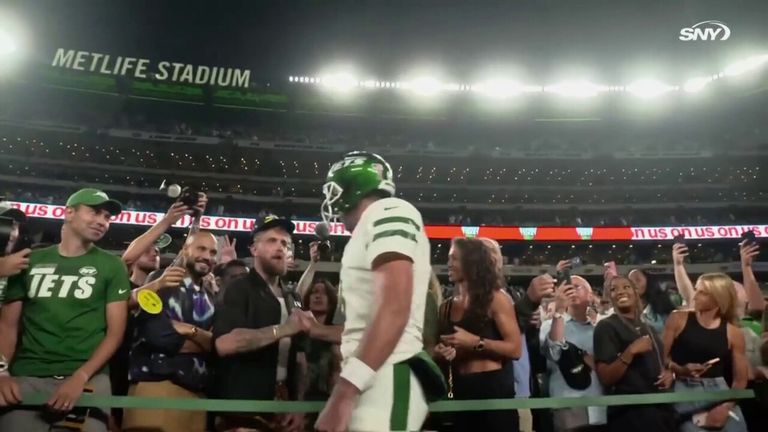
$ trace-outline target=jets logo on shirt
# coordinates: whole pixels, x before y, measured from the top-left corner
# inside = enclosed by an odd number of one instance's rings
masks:
[[[82,276],[72,275],[61,275],[55,274],[56,269],[56,265],[41,265],[31,269],[29,275],[31,279],[29,286],[28,293],[28,298],[49,298],[53,297],[64,298],[73,297],[77,299],[86,299],[91,297],[96,280],[95,275],[97,272],[95,268],[90,266],[82,267],[79,272]],[[85,276],[84,273],[90,273]]]
[[[95,276],[98,272],[96,268],[92,266],[84,266],[86,267],[81,267],[78,271],[80,275],[85,276]]]

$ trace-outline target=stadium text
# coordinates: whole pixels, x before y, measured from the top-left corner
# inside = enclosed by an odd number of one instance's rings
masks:
[[[499,240],[568,241],[658,241],[671,240],[680,233],[687,239],[739,239],[743,232],[752,230],[758,237],[768,237],[768,225],[710,226],[676,227],[535,227],[493,226],[465,227],[454,225],[429,225],[424,228],[431,239],[449,239],[457,237],[487,237]],[[254,219],[220,216],[202,216],[201,228],[219,231],[237,231],[248,232],[253,230]],[[28,217],[56,219],[63,219],[65,206],[16,202],[10,202],[12,207],[22,210]],[[127,210],[112,219],[112,223],[147,226],[156,224],[165,214]],[[313,235],[318,221],[307,221],[295,220],[295,235]],[[330,231],[333,236],[349,236],[342,223],[331,223]],[[180,228],[188,227],[192,221],[191,217],[185,216],[174,226]]]
[[[118,56],[84,51],[68,50],[59,47],[54,55],[52,66],[76,70],[94,72],[109,75],[115,75],[146,79],[151,78],[158,81],[168,81],[192,84],[248,88],[250,81],[250,70],[245,69],[203,66],[175,62],[161,61],[154,66],[150,59]]]

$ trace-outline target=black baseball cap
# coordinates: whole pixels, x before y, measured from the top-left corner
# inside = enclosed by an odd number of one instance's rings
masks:
[[[290,220],[276,216],[276,215],[271,214],[257,219],[254,228],[251,234],[252,237],[261,232],[278,227],[283,228],[288,234],[292,235],[295,230],[295,224]]]
[[[27,218],[24,212],[18,209],[12,207],[9,202],[0,202],[0,216],[10,218],[19,223],[24,223]]]
[[[586,390],[591,384],[591,369],[584,359],[587,353],[571,342],[566,341],[567,347],[561,350],[561,354],[557,364],[562,375],[568,386],[573,389],[580,390]]]

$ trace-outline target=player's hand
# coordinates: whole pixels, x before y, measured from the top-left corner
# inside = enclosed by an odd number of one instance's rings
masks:
[[[29,264],[29,255],[32,250],[27,248],[18,252],[0,258],[0,277],[6,277],[13,276],[28,268]]]
[[[687,246],[684,244],[678,243],[674,243],[672,253],[673,261],[674,265],[679,266],[683,266],[685,257],[688,256],[689,252]]]
[[[331,396],[319,416],[314,428],[320,432],[345,432],[349,429],[349,425],[354,407],[359,396],[359,390],[353,385],[344,379],[340,378],[333,390]]]
[[[555,279],[547,273],[536,277],[530,282],[527,292],[527,295],[534,304],[540,304],[542,299],[546,297],[551,297],[554,295],[555,287]]]
[[[159,279],[159,286],[161,289],[166,288],[173,288],[178,287],[182,283],[184,278],[186,274],[186,270],[181,267],[168,267]]]
[[[21,393],[17,382],[13,376],[5,375],[0,377],[0,407],[4,407],[17,404],[22,401]]]
[[[63,381],[58,387],[47,403],[47,407],[54,411],[61,412],[69,412],[81,395],[87,382],[84,375],[77,372]]]

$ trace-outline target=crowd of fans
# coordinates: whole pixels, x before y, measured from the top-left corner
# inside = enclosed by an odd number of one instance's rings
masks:
[[[317,274],[316,265],[324,259],[317,242],[303,243],[308,250],[305,256],[291,239],[288,219],[262,217],[247,240],[250,269],[233,241],[220,242],[207,230],[189,235],[170,266],[160,267],[158,239],[182,216],[207,211],[207,198],[202,194],[194,208],[175,202],[162,220],[135,238],[119,258],[91,245],[116,229],[108,224],[120,205],[99,190],[85,189],[70,196],[59,243],[32,253],[27,250],[0,258],[0,276],[9,277],[0,314],[0,352],[11,366],[0,374],[0,406],[12,408],[0,412],[0,430],[13,430],[36,419],[34,410],[13,409],[24,392],[48,390],[53,394],[47,405],[55,423],[77,421],[73,405],[85,387],[94,393],[194,399],[326,400],[340,376],[339,344],[344,315],[335,284]],[[738,247],[741,283],[722,273],[700,275],[693,284],[685,268],[696,246],[677,243],[670,248],[676,289],[663,288],[656,277],[639,268],[621,276],[610,262],[596,285],[572,273],[571,245],[558,247],[547,258],[557,271],[532,278],[522,289],[508,289],[501,274],[505,251],[491,239],[457,239],[436,248],[445,247],[451,289],[443,293],[434,279],[428,295],[436,306],[425,310],[424,347],[441,367],[454,399],[568,397],[752,388],[763,389],[768,379],[768,334],[763,317],[767,304],[752,268],[760,246],[743,241]],[[429,426],[438,430],[537,431],[688,431],[700,427],[729,431],[766,430],[760,398],[707,404],[648,405],[470,412],[428,418]],[[160,431],[233,430],[256,423],[268,430],[311,430],[315,422],[301,414],[248,415],[131,408],[82,416],[86,430]],[[298,256],[311,263],[293,289],[279,283]],[[42,261],[59,263],[52,272],[32,277],[27,269]],[[251,285],[273,285],[273,300],[251,293]],[[57,326],[70,313],[78,314],[84,327]],[[159,306],[146,298],[146,291],[155,293]],[[68,343],[74,337],[84,337],[78,347]],[[87,299],[86,303],[64,303],[70,298]],[[118,306],[127,302],[131,319]],[[110,361],[109,378],[101,367]],[[275,299],[288,311],[280,314]]]
[[[459,167],[449,155],[414,159],[412,155],[399,156],[395,154],[389,157],[399,183],[439,184],[471,186],[485,186],[515,184],[519,187],[542,186],[564,187],[572,189],[591,187],[619,186],[718,185],[734,187],[756,183],[760,178],[760,162],[751,158],[734,156],[726,158],[701,157],[696,166],[682,167],[675,158],[656,158],[647,163],[633,159],[606,161],[596,157],[579,160],[551,161],[533,166],[524,159],[512,160],[492,155],[476,155]],[[10,130],[0,138],[4,145],[3,154],[45,159],[64,157],[84,162],[159,169],[168,169],[257,176],[316,179],[329,165],[336,153],[332,152],[307,150],[289,154],[258,148],[228,144],[216,144],[216,152],[211,152],[211,145],[174,142],[154,142],[137,139],[111,137],[107,133],[94,136],[89,134],[75,135],[36,131]]]
[[[614,260],[618,263],[627,265],[658,264],[670,264],[672,260],[670,249],[651,242],[582,242],[578,243],[502,242],[502,248],[506,263],[518,265],[542,265],[551,263],[553,257],[564,256],[579,257],[586,263],[599,265],[607,261]],[[705,216],[699,215],[685,219],[682,225],[675,217],[667,218],[655,212],[646,217],[630,214],[623,216],[603,217],[600,219],[619,222],[605,225],[625,225],[620,220],[629,221],[637,219],[642,224],[671,226],[688,225],[704,225],[709,223],[736,224],[763,223],[758,215],[736,219],[733,215],[723,215],[724,211],[708,210]],[[277,205],[266,207],[254,203],[253,210],[248,210],[248,206],[241,206],[242,202],[232,202],[210,199],[207,214],[213,216],[233,216],[259,219],[270,214],[282,214],[292,220],[320,220],[317,215],[305,215],[297,210],[297,205]],[[720,263],[738,260],[738,249],[733,241],[727,240],[691,241],[690,262],[695,263]],[[33,193],[19,189],[7,189],[2,196],[11,201],[58,205],[66,200],[65,187],[58,187],[47,193],[45,188]],[[109,193],[115,196],[128,198],[124,203],[124,210],[155,211],[162,214],[170,199],[158,195],[143,197],[133,194]],[[138,227],[117,225],[112,228],[112,235],[100,244],[112,250],[119,250],[134,237]],[[441,218],[440,211],[432,212],[425,210],[426,222],[471,225],[472,218],[456,215]],[[432,262],[446,262],[450,245],[448,241],[432,240]],[[35,226],[40,240],[55,238],[56,221],[37,220]],[[332,243],[329,259],[339,261],[347,241],[343,237]],[[301,238],[296,240],[297,255],[308,256],[310,239]],[[564,217],[548,224],[545,219],[543,225],[568,225],[575,220]],[[652,219],[654,215],[660,219]]]
[[[695,210],[684,210],[677,208],[665,209],[609,210],[572,209],[560,210],[554,209],[545,213],[540,210],[517,210],[513,211],[493,210],[482,211],[467,209],[447,212],[441,209],[423,208],[423,215],[429,224],[481,225],[542,226],[567,226],[588,227],[611,226],[686,226],[763,224],[765,220],[760,209],[734,208],[710,208]],[[292,219],[309,220],[318,220],[317,204],[305,204],[293,202],[261,202],[257,199],[253,200],[236,199],[237,195],[224,198],[211,198],[209,214],[215,216],[253,217],[269,213],[288,214]],[[36,193],[26,191],[9,182],[0,181],[0,192],[10,200],[31,203],[52,204],[66,198],[66,186],[35,186]],[[126,210],[161,212],[167,205],[168,199],[156,190],[149,190],[146,194],[125,192],[119,189],[114,190],[109,187],[103,188],[119,198],[125,197]]]

